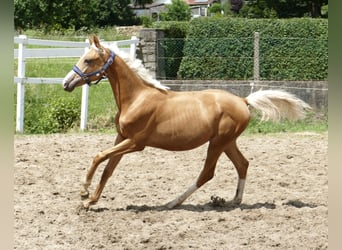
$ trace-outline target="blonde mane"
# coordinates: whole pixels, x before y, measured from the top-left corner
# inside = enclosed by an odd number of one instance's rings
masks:
[[[142,61],[138,59],[132,60],[130,57],[130,55],[119,49],[116,44],[111,44],[111,45],[106,48],[108,48],[121,58],[123,59],[123,60],[135,74],[147,84],[159,89],[163,90],[167,90],[170,88],[162,84],[157,80],[153,78],[150,72],[146,69],[142,63]]]

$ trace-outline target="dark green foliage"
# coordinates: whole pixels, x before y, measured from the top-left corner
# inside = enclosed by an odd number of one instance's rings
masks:
[[[48,116],[56,125],[58,132],[64,132],[71,128],[75,123],[79,121],[80,117],[80,104],[77,100],[73,99],[67,101],[62,99],[63,98],[55,98],[50,102],[50,106],[48,110]]]
[[[128,5],[132,2],[129,0],[99,0],[95,1],[92,16],[97,18],[93,18],[94,26],[99,27],[103,27],[117,25],[125,26],[130,25],[135,25],[139,23],[139,20],[135,16],[131,8]]]
[[[191,10],[188,4],[183,0],[172,0],[171,3],[172,4],[168,4],[164,7],[166,8],[166,12],[162,12],[161,15],[162,20],[167,21],[189,21],[191,18]]]
[[[260,61],[260,74],[263,79],[284,80],[326,80],[327,78],[328,63],[327,46],[327,40],[306,38],[290,38],[286,39],[276,38],[262,38],[260,41],[260,55],[262,55]],[[299,46],[300,43],[303,46]]]
[[[75,97],[77,96],[70,96],[66,98],[60,95],[55,92],[57,86],[34,86],[26,88],[25,113],[24,129],[27,134],[44,134],[61,132],[65,132],[79,123],[80,117],[80,100]]]
[[[75,30],[85,30],[96,27],[101,27],[117,25],[135,25],[141,22],[134,14],[132,10],[128,5],[130,4],[130,0],[66,0],[62,1],[54,0],[14,0],[14,23],[16,29],[42,29],[46,32],[60,30],[66,30],[70,29]]]
[[[251,38],[187,38],[184,50],[184,57],[179,71],[179,75],[181,78],[202,79],[244,79],[252,77],[253,71],[253,45],[253,39]],[[238,44],[241,46],[236,46]]]
[[[153,0],[133,0],[132,2],[133,6],[137,7],[138,6],[142,8],[145,8],[146,5],[149,4],[153,3]]]
[[[175,38],[173,39],[163,39],[158,41],[158,67],[159,69],[163,69],[165,74],[169,79],[172,78],[176,78],[179,66],[182,60],[183,56],[184,39],[179,39]],[[159,73],[158,77],[160,78],[164,77],[158,72]]]
[[[260,78],[267,80],[327,80],[328,40],[328,24],[326,19],[311,19],[307,18],[299,19],[251,19],[229,18],[200,18],[190,22],[183,52],[184,56],[178,72],[178,77],[188,79],[252,79],[253,75],[254,32],[260,32]]]
[[[184,39],[187,33],[189,25],[189,22],[173,22],[162,22],[154,23],[154,28],[159,28],[164,30],[165,36],[166,38],[158,41],[158,68],[163,70],[168,79],[176,78],[177,76],[178,69],[183,57],[183,49],[185,41]],[[163,77],[158,71],[158,77],[161,78]]]
[[[328,6],[328,0],[260,0],[256,1],[246,1],[241,10],[239,16],[243,17],[256,18],[268,18],[272,17],[277,18],[282,18],[305,17],[315,17],[313,18],[322,17],[327,17],[327,13],[325,12],[323,6]]]
[[[221,4],[219,3],[213,3],[208,9],[209,13],[212,14],[221,14],[222,8]]]

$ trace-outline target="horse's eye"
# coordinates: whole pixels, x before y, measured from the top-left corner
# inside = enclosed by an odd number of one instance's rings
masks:
[[[90,59],[86,59],[83,61],[87,64],[90,64],[91,62],[91,60]]]

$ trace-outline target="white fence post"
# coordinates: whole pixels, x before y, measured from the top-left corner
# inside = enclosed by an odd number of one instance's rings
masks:
[[[89,86],[88,84],[84,84],[82,87],[82,91],[81,116],[80,127],[81,131],[82,131],[86,130],[87,126],[88,107]],[[90,47],[86,47],[85,50],[86,53]],[[89,43],[89,39],[86,39],[86,42]]]
[[[20,79],[17,83],[17,97],[16,118],[16,131],[20,133],[23,133],[24,129],[24,111],[25,89],[24,82],[23,78],[25,77],[25,51],[27,36],[25,35],[20,35],[19,38],[24,39],[19,43],[18,50],[18,72],[17,74]]]
[[[132,43],[130,46],[130,57],[133,62],[136,58],[136,43]],[[132,36],[131,39],[132,40],[136,40],[137,38],[136,36]]]
[[[87,126],[88,107],[88,103],[89,89],[89,85],[85,84],[82,86],[82,90],[81,111],[81,116],[80,127],[81,131],[82,131],[86,130]]]
[[[17,76],[14,76],[14,83],[17,83],[17,99],[16,122],[16,131],[21,133],[24,132],[24,97],[25,91],[24,84],[60,84],[64,78],[25,77],[25,64],[26,58],[47,58],[52,57],[56,58],[63,57],[79,57],[83,53],[89,49],[89,41],[87,38],[86,42],[55,41],[36,39],[28,39],[26,35],[21,35],[14,38],[14,42],[18,44],[18,49],[14,49],[14,58],[18,58],[18,71]],[[88,104],[89,86],[85,84],[82,87],[82,93],[81,116],[80,129],[85,130],[87,126]],[[136,43],[138,39],[133,35],[130,40],[125,40],[108,42],[109,44],[114,43],[120,44],[122,46],[130,45],[129,53],[133,61],[136,57]],[[27,49],[25,44],[30,44],[47,46],[60,47],[58,48],[41,48]],[[123,48],[126,52],[129,49]]]

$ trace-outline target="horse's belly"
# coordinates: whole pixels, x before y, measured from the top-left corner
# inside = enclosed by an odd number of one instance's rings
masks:
[[[189,126],[181,128],[177,128],[170,126],[165,127],[161,126],[157,127],[155,131],[153,131],[149,137],[147,142],[148,146],[160,148],[168,150],[187,150],[192,149],[201,145],[207,142],[211,138],[212,132],[208,126],[202,126],[196,125],[198,126]]]

